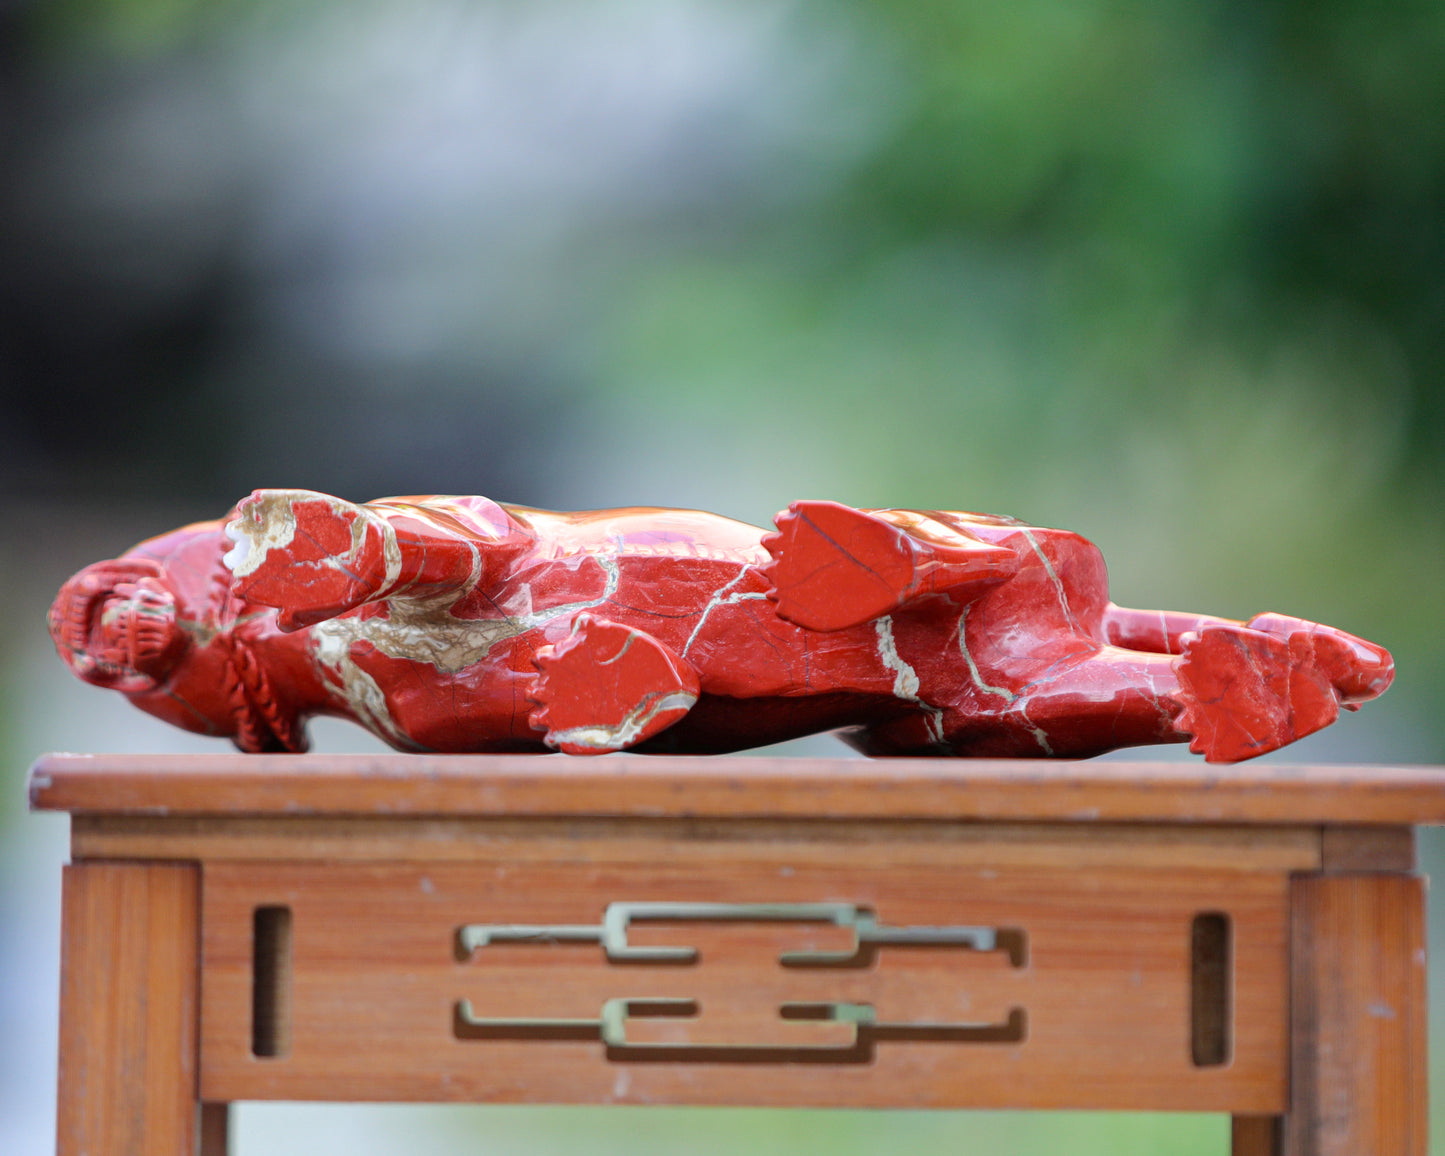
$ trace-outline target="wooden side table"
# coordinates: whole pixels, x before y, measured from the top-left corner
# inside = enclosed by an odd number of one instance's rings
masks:
[[[1235,1156],[1426,1156],[1425,882],[1414,872],[1413,825],[1445,822],[1445,773],[1431,769],[993,761],[379,756],[56,756],[32,768],[32,807],[72,814],[72,864],[65,869],[58,1149],[65,1156],[220,1156],[230,1101],[275,1099],[1187,1110],[1231,1113]]]

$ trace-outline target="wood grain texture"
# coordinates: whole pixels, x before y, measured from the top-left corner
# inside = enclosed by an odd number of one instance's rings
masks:
[[[1349,826],[1325,826],[1321,832],[1322,870],[1328,873],[1388,872],[1405,873],[1413,871],[1416,866],[1415,831],[1411,826]]]
[[[61,1015],[57,1150],[60,1156],[194,1156],[197,1140],[198,869],[192,864],[90,863],[65,867],[63,890]]]
[[[1285,872],[1160,869],[1141,888],[1139,871],[1124,867],[943,866],[859,861],[841,846],[831,862],[746,858],[692,863],[680,848],[642,861],[550,862],[499,858],[467,864],[209,863],[204,872],[202,1087],[206,1099],[349,1099],[858,1106],[1047,1107],[1282,1112],[1286,1103],[1288,876]],[[840,948],[838,927],[803,924],[720,925],[697,922],[634,927],[636,942],[696,945],[703,958],[689,967],[607,963],[597,943],[494,944],[461,961],[453,947],[464,924],[596,925],[614,901],[745,903],[849,902],[870,908],[889,926],[981,925],[1021,931],[1027,943],[1021,967],[992,952],[885,947],[867,968],[796,969],[778,966],[780,950]],[[607,999],[694,999],[700,1006],[696,1024],[634,1019],[627,1038],[780,1044],[789,1034],[818,1046],[839,1039],[840,1023],[779,1022],[781,1003],[872,1003],[882,1021],[1004,1024],[1016,1008],[1026,1017],[1022,1041],[1004,1042],[884,1039],[856,1062],[790,1062],[691,1054],[671,1064],[609,1051],[598,1038],[465,1039],[453,1031],[457,1001],[470,1000],[478,1016],[596,1020]],[[1227,911],[1232,921],[1236,970],[1232,1055],[1229,1064],[1201,1069],[1191,1062],[1191,928],[1199,911]],[[292,909],[290,1054],[259,1059],[251,1054],[253,912],[280,903]]]
[[[1413,822],[1445,821],[1445,775],[1428,769],[1242,767],[1008,761],[378,756],[47,757],[32,770],[32,805],[74,812],[65,895],[60,1151],[68,1156],[221,1156],[228,1100],[307,1099],[1139,1109],[1231,1112],[1235,1156],[1425,1156],[1424,884],[1413,876]],[[608,962],[599,945],[536,941],[457,955],[457,929],[468,924],[594,925],[614,902],[857,904],[893,927],[987,926],[1019,937],[1019,954],[889,945],[859,968],[781,968],[780,951],[844,947],[838,926],[764,922],[634,925],[634,942],[698,946],[698,964],[666,967]],[[285,1055],[253,1056],[255,909],[269,905],[291,911],[290,964],[282,1009]],[[1201,1006],[1195,986],[1197,917],[1227,916],[1231,981]],[[847,1022],[780,1016],[781,1005],[870,1005],[893,1030],[842,1056],[855,1031]],[[602,1006],[613,1000],[693,1000],[696,1016],[631,1013],[622,1048],[600,1039]],[[483,1018],[533,1017],[576,1021],[532,1036],[458,1030],[459,1000]],[[1198,1066],[1200,1024],[1228,1007],[1228,1032]]]
[[[1119,763],[1020,760],[611,757],[584,760],[559,756],[287,755],[50,755],[36,762],[30,776],[31,807],[80,813],[179,815],[263,814],[586,815],[722,818],[986,819],[1000,821],[1415,824],[1445,822],[1445,773],[1427,768]]]
[[[132,858],[219,861],[278,859],[317,861],[472,861],[476,858],[565,862],[640,861],[657,854],[682,855],[692,864],[745,859],[797,862],[836,862],[842,847],[854,862],[963,868],[974,866],[1130,867],[1142,870],[1170,867],[1278,871],[1318,871],[1321,861],[1319,829],[1311,827],[956,822],[827,820],[516,819],[512,818],[178,816],[174,817],[78,815],[72,819],[72,858]]]
[[[1423,880],[1406,874],[1298,876],[1294,884],[1293,923],[1292,1103],[1286,1131],[1287,1156],[1425,1156],[1427,1145],[1426,965]]]

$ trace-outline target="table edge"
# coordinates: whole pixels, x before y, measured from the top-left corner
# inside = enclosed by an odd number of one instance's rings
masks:
[[[1120,822],[1400,825],[1445,824],[1445,767],[1014,760],[807,758],[770,756],[608,756],[597,758],[525,755],[247,755],[228,754],[50,754],[35,761],[28,780],[31,810],[133,815],[628,816],[670,818],[912,819],[1047,822]]]

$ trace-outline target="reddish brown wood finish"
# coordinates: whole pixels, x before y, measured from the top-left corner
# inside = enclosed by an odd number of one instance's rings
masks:
[[[64,869],[63,928],[57,1152],[62,1156],[194,1156],[200,1107],[197,1100],[198,870],[193,864],[79,863]]]
[[[1416,868],[1415,833],[1411,826],[1325,826],[1321,833],[1321,869],[1328,873],[1410,873]]]
[[[247,861],[366,862],[470,862],[499,859],[511,862],[643,862],[672,856],[702,870],[723,862],[836,863],[841,855],[852,865],[915,866],[963,871],[1018,867],[1066,870],[1105,867],[1145,872],[1180,868],[1266,872],[1315,871],[1321,868],[1320,828],[1309,827],[1221,825],[1039,824],[929,821],[656,819],[571,817],[522,819],[509,817],[245,816],[85,816],[73,817],[71,847],[73,858],[175,859],[210,863]]]
[[[1426,961],[1423,880],[1403,874],[1301,876],[1294,881],[1291,1109],[1286,1131],[1286,1156],[1426,1156],[1427,1141]]]
[[[841,848],[830,864],[717,857],[696,865],[662,845],[652,861],[594,863],[584,842],[567,862],[526,863],[503,857],[471,864],[213,864],[206,867],[202,1090],[207,1099],[366,1099],[950,1107],[1048,1107],[1279,1112],[1285,1107],[1288,880],[1284,874],[1225,870],[1157,870],[1146,890],[1129,868],[955,870],[942,865],[888,866],[885,846],[854,858]],[[842,929],[801,923],[670,923],[633,928],[633,942],[695,945],[702,953],[695,966],[608,964],[597,944],[496,944],[459,963],[453,945],[462,925],[596,925],[614,901],[802,904],[841,900],[870,908],[892,926],[984,925],[1019,932],[1018,967],[1000,953],[884,946],[869,968],[780,968],[782,950],[843,948]],[[787,1001],[868,1003],[887,1021],[1004,1023],[1019,1008],[1024,1038],[1009,1042],[882,1040],[867,1061],[785,1062],[690,1055],[672,1063],[609,1053],[598,1039],[457,1040],[451,1023],[456,1000],[471,999],[478,1015],[588,1019],[621,997],[696,999],[700,1017],[670,1025],[680,1041],[766,1045],[836,1044],[842,1024],[780,1021],[777,1009]],[[1194,1067],[1190,1044],[1190,931],[1195,914],[1219,909],[1231,914],[1235,961],[1233,1037],[1228,1064]],[[253,912],[273,904],[292,909],[289,1054],[263,1060],[251,1054]],[[638,1019],[628,1029],[629,1039],[660,1029],[663,1021]]]
[[[212,755],[48,755],[34,764],[30,782],[32,808],[84,814],[175,815],[469,815],[554,816],[587,815],[698,818],[785,818],[930,819],[1081,823],[1110,822],[1404,825],[1445,823],[1445,770],[1425,767],[1278,766],[929,759],[850,760],[749,757],[710,758],[615,756],[597,760],[526,756]]]
[[[1072,1107],[1229,1111],[1234,1156],[1425,1156],[1425,1086],[1423,882],[1413,875],[1413,823],[1445,820],[1445,775],[1427,768],[1212,768],[1175,764],[640,758],[596,759],[394,756],[49,756],[32,771],[32,805],[75,814],[65,893],[60,1152],[67,1156],[224,1156],[226,1101],[251,1098]],[[851,903],[893,926],[981,925],[1020,930],[1027,945],[1017,967],[995,954],[885,947],[871,969],[799,972],[777,966],[781,949],[834,945],[841,929],[788,922],[635,926],[636,943],[692,943],[704,952],[698,965],[664,970],[605,963],[597,946],[511,945],[465,961],[454,954],[457,928],[468,923],[596,925],[608,903],[660,900],[693,903]],[[779,1021],[777,1005],[793,1001],[874,1004],[885,1021],[1019,1023],[1008,1039],[877,1038],[868,1060],[781,1062],[754,1054],[696,1055],[695,1044],[835,1043],[851,1030],[842,1022]],[[470,999],[479,1015],[563,1016],[593,1022],[609,998],[695,998],[697,1020],[629,1018],[627,1040],[673,1040],[695,1051],[670,1058],[609,1054],[599,1038],[459,1039],[456,1001]],[[283,990],[256,1000],[256,907],[287,907]],[[278,1009],[276,1056],[254,1056],[256,1008]],[[1232,981],[1199,988],[1199,961],[1227,954]],[[1201,953],[1199,927],[1227,916],[1230,942]],[[1219,1014],[1227,1016],[1226,1061],[1217,1055]]]

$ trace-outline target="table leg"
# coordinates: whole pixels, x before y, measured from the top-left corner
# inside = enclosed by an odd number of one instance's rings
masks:
[[[1259,1115],[1235,1115],[1231,1122],[1231,1156],[1282,1156],[1282,1118],[1277,1116]]]
[[[229,1148],[229,1104],[222,1102],[205,1102],[201,1104],[199,1156],[228,1156]]]
[[[82,862],[64,868],[57,1148],[59,1156],[195,1156],[198,1137],[197,1069],[199,870],[194,864]]]
[[[1407,873],[1304,875],[1293,882],[1291,1108],[1286,1127],[1286,1156],[1427,1156],[1426,977],[1423,880]]]

